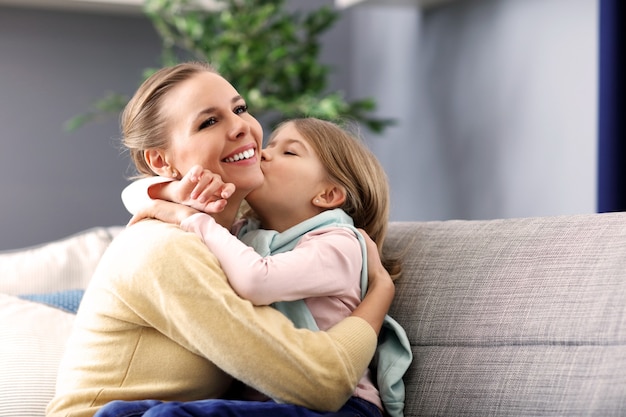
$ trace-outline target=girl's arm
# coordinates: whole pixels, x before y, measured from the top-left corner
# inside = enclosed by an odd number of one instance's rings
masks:
[[[236,189],[233,183],[223,183],[220,176],[197,165],[191,168],[180,180],[157,176],[139,179],[128,185],[122,192],[122,201],[129,212],[134,215],[147,206],[155,199],[159,199],[182,204],[210,214],[219,213],[224,209],[228,199]]]
[[[188,206],[163,200],[148,200],[145,204],[138,208],[136,212],[128,223],[129,226],[145,218],[152,218],[160,220],[164,222],[173,224],[180,225],[182,221],[196,213],[201,213],[197,210]]]
[[[354,263],[355,256],[361,258],[360,248],[353,237],[344,240],[345,247],[335,246],[333,261],[324,256],[318,259],[320,263],[327,262],[331,269],[327,274],[319,273],[320,264],[314,264],[310,267],[303,268],[296,257],[289,258],[287,253],[264,258],[236,238],[206,214],[202,214],[191,208],[178,204],[157,200],[142,210],[145,217],[153,217],[170,223],[179,224],[188,230],[197,232],[220,261],[231,285],[239,295],[258,305],[263,305],[278,301],[294,300],[319,295],[339,294],[350,286],[344,280],[356,275],[348,271],[356,265],[361,268],[360,262]],[[382,265],[376,245],[363,230],[360,230],[365,239],[368,253],[368,273],[369,277],[368,294],[373,293],[372,297],[365,297],[353,314],[366,320],[378,332],[395,293],[395,288],[389,275]],[[289,280],[282,285],[280,279],[267,284],[267,280],[260,280],[256,274],[266,275],[271,271],[273,262],[265,263],[277,257],[274,261],[287,261],[282,265],[277,266],[282,274],[282,280]],[[330,277],[324,284],[324,293],[315,284]],[[298,248],[305,252],[317,252],[305,245]],[[312,275],[312,281],[299,278],[308,273]],[[338,273],[334,267],[345,267],[346,273]]]
[[[122,201],[127,211],[133,215],[137,214],[142,208],[149,205],[152,200],[150,193],[158,189],[162,188],[162,185],[174,181],[170,178],[156,176],[135,180],[124,188],[121,194]]]
[[[211,252],[216,255],[232,287],[241,297],[249,300],[256,305],[267,305],[277,301],[290,301],[311,297],[352,295],[356,300],[360,299],[359,286],[360,273],[362,266],[362,257],[360,244],[352,231],[345,228],[332,228],[306,234],[294,249],[286,252],[264,257],[229,233],[229,231],[217,224],[213,218],[200,212],[181,222],[181,229],[194,232],[201,237]],[[172,216],[168,219],[175,222],[180,218]]]

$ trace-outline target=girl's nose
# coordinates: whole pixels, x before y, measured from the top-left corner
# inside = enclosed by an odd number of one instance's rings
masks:
[[[265,149],[262,149],[260,154],[261,156],[261,161],[266,161],[271,159],[270,153]]]

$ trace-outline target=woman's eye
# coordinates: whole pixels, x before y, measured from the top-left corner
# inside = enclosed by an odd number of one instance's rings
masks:
[[[212,118],[207,119],[203,122],[200,125],[198,129],[201,130],[205,128],[213,125],[216,123],[216,119],[212,117]]]
[[[235,111],[235,114],[239,114],[246,113],[248,110],[248,106],[246,105],[236,106],[234,113]]]

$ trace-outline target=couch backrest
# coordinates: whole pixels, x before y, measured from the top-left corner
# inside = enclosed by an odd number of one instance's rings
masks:
[[[15,295],[24,294],[47,293],[74,289],[85,288],[100,258],[112,240],[123,229],[122,225],[110,227],[94,227],[52,242],[46,242],[35,246],[6,251],[0,251],[0,293]]]
[[[406,416],[527,416],[531,415],[586,416],[626,416],[626,245],[626,213],[481,221],[397,222],[391,224],[385,250],[405,252],[404,274],[397,283],[396,299],[390,313],[406,328],[413,348],[414,362],[406,377]],[[83,288],[102,253],[122,227],[91,229],[46,245],[0,253],[0,293],[18,294]],[[51,365],[47,381],[53,387],[55,367]],[[16,329],[27,328],[14,318],[6,318],[16,322]],[[43,347],[53,345],[49,337]],[[38,368],[37,379],[43,378]],[[30,317],[18,311],[20,317]]]
[[[95,227],[58,240],[30,247],[0,252],[0,416],[44,417],[46,406],[54,394],[57,369],[74,321],[74,315],[60,309],[51,307],[45,303],[27,301],[11,295],[31,295],[47,293],[58,293],[59,297],[54,299],[53,305],[63,304],[70,298],[74,298],[73,291],[65,291],[85,288],[92,275],[101,256],[111,241],[124,227]]]
[[[609,416],[626,415],[626,213],[615,213],[485,221],[406,222],[391,224],[386,250],[405,251],[404,274],[397,283],[396,298],[390,314],[404,326],[410,338],[414,355],[413,365],[405,377],[407,393],[406,416],[527,416],[531,415],[586,416],[590,415]]]

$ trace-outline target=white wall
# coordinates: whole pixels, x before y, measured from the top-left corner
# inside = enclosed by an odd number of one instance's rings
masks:
[[[358,6],[351,10],[351,38],[354,44],[352,63],[352,95],[379,97],[381,115],[397,117],[400,123],[380,138],[369,135],[369,141],[381,158],[390,176],[393,190],[393,218],[399,220],[476,219],[536,216],[594,212],[596,208],[597,32],[598,5],[596,0],[459,0],[421,13],[417,7]]]

